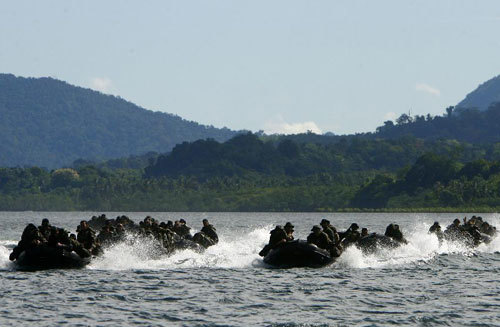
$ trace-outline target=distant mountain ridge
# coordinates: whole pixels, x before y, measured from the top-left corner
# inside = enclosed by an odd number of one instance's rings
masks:
[[[454,107],[457,109],[462,109],[473,108],[478,109],[482,111],[487,110],[489,106],[495,103],[500,102],[500,75],[499,75],[485,82],[480,85],[473,91],[466,96],[464,100],[463,100]]]
[[[175,115],[147,110],[123,99],[73,85],[51,78],[25,78],[7,74],[0,74],[0,166],[37,166],[53,168],[71,164],[76,159],[102,160],[146,153],[150,151],[161,152],[168,152],[177,144],[187,141],[210,138],[220,141],[224,141],[239,133],[225,128],[220,129],[185,120]]]

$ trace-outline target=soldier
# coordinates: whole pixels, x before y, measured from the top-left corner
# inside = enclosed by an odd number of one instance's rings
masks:
[[[192,238],[190,231],[191,228],[186,225],[186,221],[183,219],[178,220],[180,221],[176,221],[176,223],[174,226],[174,232],[176,233],[183,238],[190,239]]]
[[[357,242],[361,237],[360,233],[359,232],[359,226],[355,223],[353,223],[344,234],[344,238],[342,241],[343,244],[346,245]]]
[[[270,238],[269,242],[259,253],[259,255],[263,257],[267,255],[271,250],[275,248],[279,245],[286,242],[286,240],[287,236],[285,231],[281,225],[277,225],[270,233]]]
[[[307,242],[313,244],[322,249],[329,250],[331,249],[333,244],[326,233],[322,231],[321,227],[317,225],[316,225],[311,229],[312,233],[307,237]]]
[[[21,239],[18,244],[13,250],[9,257],[10,260],[12,261],[16,260],[23,251],[36,247],[44,243],[45,239],[34,224],[28,224],[24,230]]]
[[[38,227],[38,229],[44,238],[47,240],[49,239],[51,228],[51,224],[50,226],[49,221],[46,217],[42,220],[42,224]]]
[[[407,244],[407,242],[404,237],[400,229],[398,224],[389,224],[386,229],[385,234],[385,236],[389,237],[398,242]]]
[[[79,225],[77,229],[78,234],[77,235],[77,240],[78,242],[83,244],[86,249],[90,250],[94,247],[96,240],[95,233],[89,226],[87,222],[88,221],[82,220]]]
[[[208,223],[210,222],[206,219],[203,219],[202,224],[203,222],[203,228],[202,226],[201,232],[202,232],[213,241],[214,244],[217,244],[219,240],[215,227],[212,227],[214,226]]]
[[[286,235],[286,241],[289,242],[294,240],[293,231],[294,233],[294,226],[290,223],[292,222],[287,222],[284,227],[284,228]]]
[[[325,219],[322,219],[320,223],[321,227],[323,228],[323,232],[324,232],[327,234],[331,241],[335,243],[335,244],[339,244],[340,240],[340,238],[335,227],[331,225],[329,220]]]

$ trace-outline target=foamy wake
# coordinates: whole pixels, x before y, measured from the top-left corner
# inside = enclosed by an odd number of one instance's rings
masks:
[[[143,269],[166,269],[207,267],[214,268],[239,268],[250,267],[261,262],[258,252],[267,241],[270,227],[266,226],[261,228],[256,229],[245,235],[237,235],[227,238],[221,236],[218,244],[209,248],[202,253],[198,253],[191,250],[178,251],[172,255],[150,255],[157,250],[154,241],[143,238],[135,238],[131,236],[124,242],[113,246],[105,250],[104,255],[93,261],[89,268],[93,269],[114,270]]]
[[[220,240],[217,245],[209,248],[203,253],[199,253],[189,250],[179,251],[170,256],[162,254],[155,241],[148,238],[129,236],[126,241],[105,249],[104,254],[93,261],[87,268],[99,270],[139,270],[189,268],[241,268],[263,266],[262,260],[257,254],[267,242],[271,226],[264,226],[255,229],[249,233],[237,235],[220,235]],[[364,254],[357,248],[353,246],[346,249],[342,255],[332,267],[336,270],[339,266],[346,268],[376,268],[409,264],[429,261],[441,254],[453,254],[469,256],[475,253],[489,253],[500,252],[500,236],[493,239],[491,243],[481,245],[474,249],[469,248],[458,242],[445,242],[440,243],[435,235],[428,234],[429,224],[421,223],[412,228],[403,230],[409,243],[395,249],[382,249],[372,254]],[[0,241],[0,269],[12,269],[13,266],[8,257],[16,241]],[[499,221],[492,221],[493,225],[499,226]]]
[[[482,244],[475,248],[470,248],[461,242],[449,241],[444,240],[440,243],[436,235],[427,233],[431,224],[422,223],[416,226],[412,229],[405,232],[406,237],[408,244],[392,249],[381,249],[372,254],[364,254],[359,248],[352,246],[347,248],[337,262],[342,266],[356,268],[378,268],[390,266],[405,265],[412,263],[425,262],[430,260],[441,254],[454,254],[468,256],[481,252],[488,253],[500,252],[500,238],[496,237],[488,244]]]

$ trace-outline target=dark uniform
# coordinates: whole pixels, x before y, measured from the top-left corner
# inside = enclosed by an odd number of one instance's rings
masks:
[[[330,250],[333,245],[332,241],[331,241],[326,233],[322,231],[320,226],[315,225],[312,229],[312,233],[307,238],[307,242],[313,244],[314,244],[319,248],[323,249]]]
[[[91,250],[94,246],[96,242],[96,238],[95,233],[88,225],[86,221],[81,221],[79,226],[77,229],[78,232],[77,237],[77,241],[82,244],[83,244],[86,249]]]
[[[46,241],[47,240],[49,239],[51,229],[51,225],[49,224],[49,220],[46,218],[45,217],[42,221],[41,227],[40,225],[38,228],[38,229]]]
[[[359,226],[355,223],[353,223],[349,228],[343,235],[343,243],[344,245],[348,245],[356,242],[361,238],[361,234],[359,232]]]
[[[287,222],[284,227],[284,228],[286,235],[286,241],[289,242],[294,240],[293,231],[294,233],[294,226],[289,222]]]
[[[212,226],[214,225],[209,224],[208,220],[204,219],[203,222],[203,226],[201,230],[204,234],[212,240],[214,244],[217,244],[219,240],[215,227]]]
[[[277,225],[270,233],[270,237],[269,242],[259,253],[259,255],[264,257],[265,256],[273,249],[280,244],[286,242],[286,240],[287,236],[285,231],[281,225]]]
[[[23,251],[33,248],[42,244],[45,242],[45,239],[34,224],[29,224],[23,231],[21,239],[18,244],[13,250],[9,257],[10,260],[12,261],[16,260]]]

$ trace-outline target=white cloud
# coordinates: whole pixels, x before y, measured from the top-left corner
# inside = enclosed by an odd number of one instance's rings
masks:
[[[440,90],[427,84],[423,83],[417,83],[415,87],[415,90],[425,92],[435,96],[440,96],[441,93]]]
[[[90,87],[93,89],[100,92],[109,94],[113,92],[115,88],[114,87],[112,82],[109,78],[105,77],[95,77],[91,79]]]
[[[384,119],[387,120],[395,120],[397,118],[397,114],[394,112],[388,112],[384,115]]]
[[[322,134],[321,129],[317,126],[315,122],[310,121],[295,123],[289,123],[285,121],[281,115],[277,115],[277,116],[271,119],[264,124],[264,132],[267,134],[292,134],[305,133],[309,131],[318,134]]]

